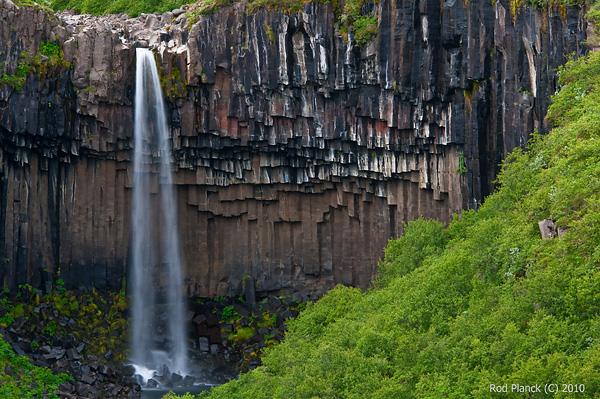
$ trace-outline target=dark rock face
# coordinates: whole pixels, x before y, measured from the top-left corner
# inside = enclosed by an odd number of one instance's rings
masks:
[[[533,129],[546,130],[543,119],[556,85],[555,68],[564,62],[564,53],[581,53],[587,25],[578,9],[536,11],[528,6],[511,12],[509,1],[382,1],[371,5],[378,19],[379,35],[360,49],[350,37],[339,36],[332,6],[308,3],[303,13],[293,15],[263,10],[248,16],[240,3],[200,20],[188,31],[185,15],[149,15],[127,20],[123,15],[98,18],[66,15],[50,16],[31,7],[18,8],[8,0],[1,0],[0,57],[4,74],[15,74],[25,52],[34,58],[42,41],[58,41],[66,63],[52,66],[42,58],[28,74],[21,92],[0,83],[0,280],[12,289],[26,282],[41,287],[59,272],[68,287],[119,288],[128,262],[132,173],[134,62],[136,45],[155,47],[162,74],[171,128],[187,291],[194,296],[237,295],[242,292],[244,275],[255,279],[257,291],[292,290],[343,283],[367,287],[389,238],[401,233],[403,222],[422,216],[448,221],[452,213],[477,206],[492,189],[499,162],[513,148],[524,145]],[[154,164],[147,165],[157,188],[162,183]]]

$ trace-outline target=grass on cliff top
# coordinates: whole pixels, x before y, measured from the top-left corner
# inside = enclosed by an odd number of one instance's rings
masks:
[[[187,0],[50,0],[50,7],[55,11],[75,9],[76,13],[98,15],[124,13],[131,17],[136,17],[143,13],[162,13],[179,8],[189,3]]]
[[[489,385],[506,386],[512,397],[543,398],[546,384],[556,384],[557,397],[598,397],[600,393],[600,122],[600,52],[570,63],[560,69],[561,92],[554,97],[548,118],[556,127],[545,137],[534,136],[527,151],[517,150],[508,157],[498,180],[499,188],[478,211],[466,211],[445,229],[440,223],[421,219],[407,224],[405,237],[390,242],[375,287],[367,292],[339,286],[291,322],[285,341],[264,353],[263,366],[205,394],[211,399],[262,398],[494,398]],[[568,232],[560,238],[541,240],[537,222],[548,217]],[[512,384],[541,387],[542,393],[519,393]]]

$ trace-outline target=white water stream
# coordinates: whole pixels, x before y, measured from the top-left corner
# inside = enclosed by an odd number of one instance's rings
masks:
[[[158,73],[153,53],[149,49],[137,48],[136,53],[135,112],[134,129],[134,174],[132,205],[132,228],[133,242],[131,282],[132,286],[132,348],[130,360],[145,380],[163,365],[167,365],[171,371],[183,375],[187,374],[186,340],[179,236],[177,228],[177,207],[171,169],[171,152],[164,105]],[[162,351],[155,347],[156,321],[156,312],[158,297],[155,293],[161,281],[166,293],[160,297],[164,302],[167,328],[166,337],[168,351]],[[153,194],[153,179],[158,165],[158,194]]]

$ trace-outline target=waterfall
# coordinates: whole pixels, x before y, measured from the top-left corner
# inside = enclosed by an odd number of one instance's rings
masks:
[[[187,373],[186,337],[185,328],[180,249],[177,225],[177,207],[171,169],[171,155],[165,110],[158,72],[153,54],[149,49],[137,48],[136,53],[136,71],[135,94],[133,194],[131,208],[133,244],[131,280],[133,301],[132,310],[132,341],[131,362],[142,369],[155,370],[166,364],[170,370],[183,375]],[[167,353],[160,351],[153,345],[157,327],[155,322],[158,297],[155,293],[159,286],[167,290],[164,296],[167,331],[166,337],[170,345]],[[158,177],[159,181],[158,188],[158,198],[152,192],[156,186],[152,181]]]

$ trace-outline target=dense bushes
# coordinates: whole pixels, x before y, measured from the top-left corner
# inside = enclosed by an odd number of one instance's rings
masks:
[[[569,63],[560,71],[561,92],[555,97],[548,119],[557,126],[547,137],[534,136],[527,151],[518,150],[509,157],[498,180],[500,189],[486,200],[479,212],[466,211],[444,230],[438,222],[419,220],[407,224],[405,236],[389,243],[376,288],[364,293],[352,288],[338,287],[291,322],[284,342],[265,353],[262,367],[210,392],[209,398],[391,398],[491,398],[490,385],[507,386],[508,391],[538,384],[543,393],[513,393],[512,397],[545,397],[546,384],[557,384],[558,397],[573,397],[573,391],[584,389],[577,397],[597,397],[600,393],[600,137],[600,53]],[[537,222],[548,217],[567,232],[560,238],[541,240]]]

